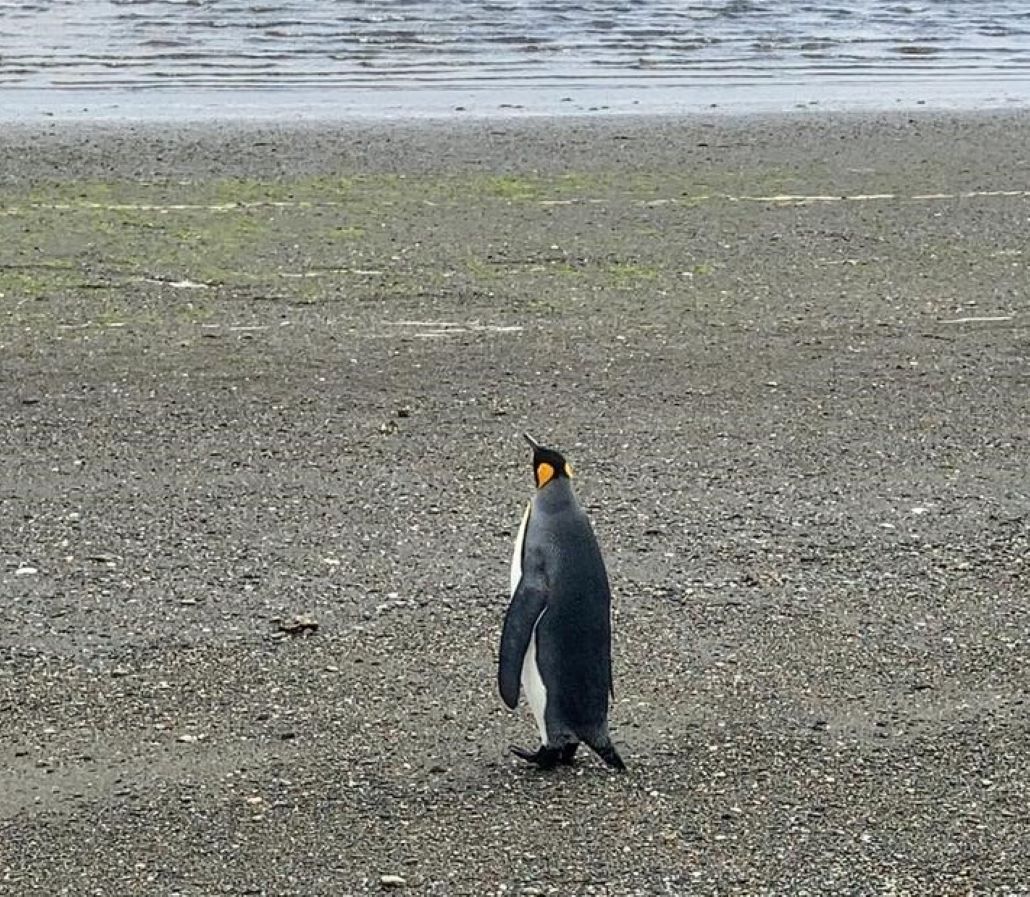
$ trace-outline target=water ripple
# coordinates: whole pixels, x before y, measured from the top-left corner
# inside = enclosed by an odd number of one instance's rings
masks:
[[[521,0],[463,3],[436,0],[251,3],[240,0],[0,0],[0,85],[10,87],[109,86],[142,88],[201,82],[226,87],[245,84],[276,88],[309,85],[314,78],[329,86],[365,85],[373,78],[385,85],[395,78],[407,79],[414,68],[435,82],[506,78],[511,83],[534,81],[544,71],[556,82],[574,72],[576,79],[609,79],[621,72],[635,79],[648,72],[702,76],[730,71],[749,77],[773,76],[779,71],[843,74],[937,73],[942,77],[1030,67],[1030,10],[1022,0],[902,3],[879,0],[818,4],[799,0],[645,3],[608,0],[538,3]]]
[[[1030,106],[1030,8],[1024,0],[898,2],[894,0],[682,0],[331,0],[288,0],[278,3],[243,0],[0,0],[0,120],[40,116],[140,118],[328,115],[412,116],[502,109],[532,112],[677,111],[724,106],[782,109],[822,104],[844,108],[905,102],[967,108],[1018,103]]]

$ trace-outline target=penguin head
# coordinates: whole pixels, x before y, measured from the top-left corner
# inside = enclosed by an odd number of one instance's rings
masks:
[[[533,466],[537,488],[541,489],[554,479],[570,478],[574,475],[571,466],[558,451],[542,446],[527,433],[523,433],[524,437],[533,450]]]

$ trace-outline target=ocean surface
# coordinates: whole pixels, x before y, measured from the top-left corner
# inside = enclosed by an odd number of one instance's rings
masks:
[[[929,0],[905,2],[886,0],[710,0],[701,3],[660,0],[289,0],[282,2],[231,0],[0,0],[0,120],[95,119],[325,118],[707,111],[746,112],[798,109],[1013,108],[1030,106],[1030,0]]]

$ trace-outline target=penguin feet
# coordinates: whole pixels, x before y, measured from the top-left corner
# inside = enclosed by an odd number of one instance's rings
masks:
[[[542,745],[537,751],[532,752],[511,744],[510,750],[517,757],[537,766],[541,770],[551,770],[560,762],[567,762],[571,762],[571,754],[569,761],[563,759],[564,749],[547,747]]]
[[[509,746],[511,751],[517,757],[537,766],[540,770],[549,770],[560,764],[567,766],[575,766],[575,756],[579,746],[579,742],[571,742],[560,747],[549,747],[542,745],[534,752],[514,745]],[[609,743],[595,749],[601,758],[608,766],[622,772],[627,768],[613,746]]]

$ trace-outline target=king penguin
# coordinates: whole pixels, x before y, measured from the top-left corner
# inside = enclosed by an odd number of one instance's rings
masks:
[[[511,569],[511,599],[502,630],[498,679],[501,698],[511,710],[517,706],[521,683],[540,733],[541,745],[535,753],[515,746],[510,749],[517,756],[544,769],[571,763],[581,741],[594,750],[608,766],[624,771],[625,765],[610,740],[607,721],[612,684],[611,651],[610,587],[600,548],[588,519],[572,491],[572,470],[560,452],[543,447],[527,434],[523,435],[532,448],[536,491],[523,516],[515,543]]]

